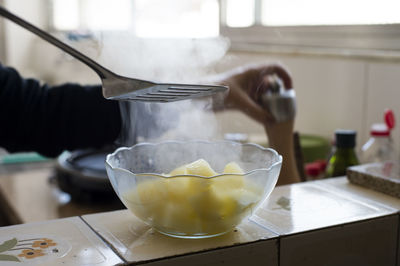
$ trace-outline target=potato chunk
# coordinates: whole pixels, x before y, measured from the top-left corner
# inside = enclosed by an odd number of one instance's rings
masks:
[[[200,159],[192,163],[186,165],[187,170],[188,174],[193,175],[197,175],[206,177],[210,177],[218,174],[211,168],[211,167],[208,162],[203,159]]]
[[[230,174],[243,174],[244,172],[240,166],[235,162],[231,162],[227,164],[226,165],[224,168],[223,173]]]
[[[228,163],[224,168],[223,175],[212,178],[206,178],[218,175],[204,159],[200,159],[191,163],[177,167],[163,178],[150,180],[139,183],[136,188],[122,195],[129,209],[135,214],[161,231],[174,231],[189,235],[194,234],[217,234],[231,230],[236,225],[249,213],[254,205],[258,203],[262,196],[259,189],[252,189],[258,186],[246,179],[242,168],[235,162]]]

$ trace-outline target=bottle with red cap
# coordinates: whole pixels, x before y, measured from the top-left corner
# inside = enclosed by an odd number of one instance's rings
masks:
[[[362,146],[361,150],[361,154],[360,158],[362,163],[384,162],[394,160],[396,159],[396,153],[393,142],[391,136],[391,130],[394,128],[395,122],[393,111],[389,109],[385,111],[384,117],[385,123],[374,124],[371,126],[370,137],[368,141]]]

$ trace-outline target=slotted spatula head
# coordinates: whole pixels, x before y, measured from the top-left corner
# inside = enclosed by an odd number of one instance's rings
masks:
[[[228,88],[224,86],[210,85],[179,84],[156,83],[142,80],[134,79],[118,76],[114,76],[102,79],[103,85],[103,94],[106,99],[121,100],[143,101],[152,102],[170,102],[208,96],[218,93],[225,92]]]

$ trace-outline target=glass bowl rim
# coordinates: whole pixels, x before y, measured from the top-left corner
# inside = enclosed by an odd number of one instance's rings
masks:
[[[109,167],[114,171],[117,170],[129,173],[138,176],[153,176],[168,179],[180,177],[192,177],[199,178],[208,179],[225,176],[244,176],[249,175],[255,172],[262,171],[269,171],[277,165],[281,164],[283,159],[281,155],[275,150],[271,148],[265,148],[258,144],[252,143],[241,143],[233,141],[221,140],[214,141],[196,140],[182,141],[172,140],[167,141],[155,142],[154,143],[148,142],[144,142],[138,143],[130,147],[120,147],[116,149],[113,153],[107,155],[106,159],[105,164]],[[178,175],[168,176],[156,173],[135,173],[126,169],[120,167],[116,167],[112,166],[110,162],[111,158],[115,157],[117,153],[127,150],[129,151],[139,146],[155,146],[163,144],[168,144],[171,143],[183,144],[192,143],[199,143],[210,144],[227,143],[240,146],[249,146],[254,147],[262,151],[267,151],[272,152],[277,161],[266,168],[259,168],[246,172],[242,174],[224,173],[208,177],[204,176],[196,175]]]

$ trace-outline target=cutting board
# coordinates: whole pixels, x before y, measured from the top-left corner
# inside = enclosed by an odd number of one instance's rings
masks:
[[[367,188],[387,194],[395,197],[400,198],[400,166],[399,162],[389,161],[388,162],[378,163],[365,164],[356,166],[349,167],[347,170],[347,177],[350,182]]]

